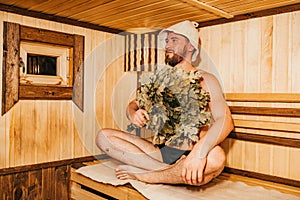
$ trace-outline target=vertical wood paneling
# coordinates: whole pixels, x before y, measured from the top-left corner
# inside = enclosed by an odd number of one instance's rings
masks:
[[[271,163],[271,150],[269,146],[264,144],[259,144],[261,145],[257,146],[257,152],[258,150],[257,159],[256,165],[257,167],[257,171],[267,174],[270,173]]]
[[[6,121],[10,124],[7,124],[8,127],[9,125],[9,133],[10,139],[9,146],[10,144],[9,151],[9,162],[10,166],[16,166],[21,165],[21,135],[19,134],[21,131],[21,127],[20,108],[21,110],[20,102],[14,106],[14,109],[13,109],[9,120]]]
[[[276,176],[277,174],[284,177],[288,177],[290,168],[289,165],[290,164],[289,160],[289,149],[284,147],[276,147],[278,148],[274,148],[273,151],[274,156],[273,159],[273,172]],[[294,166],[294,163],[293,164]]]
[[[221,41],[222,32],[221,31],[222,26],[221,25],[219,26],[213,27],[210,29],[209,30],[211,35],[210,38],[210,45],[208,46],[207,53],[213,62],[213,64],[212,62],[214,68],[217,68],[221,76],[221,80],[220,80],[222,83],[221,83],[223,86],[223,81],[227,77],[223,76],[227,73],[225,73],[226,66],[221,63],[220,62],[220,58],[221,54],[219,53]]]
[[[289,41],[290,35],[290,14],[282,14],[282,15],[275,17],[274,18],[274,34],[273,41],[274,45],[273,52],[273,66],[274,66],[273,70],[274,80],[273,91],[276,92],[291,92],[290,88],[288,88],[289,84],[289,69],[290,49],[290,45]]]
[[[1,191],[0,196],[1,199],[12,199],[12,196],[11,198],[7,198],[10,196],[11,192],[13,189],[13,183],[12,176],[10,175],[4,175],[6,176],[1,176],[0,179],[0,186],[1,184],[0,191]]]
[[[60,154],[61,146],[60,146],[62,134],[61,133],[62,130],[59,124],[59,122],[61,114],[60,106],[60,102],[56,101],[52,102],[48,101],[48,106],[49,118],[50,120],[48,121],[49,139],[49,149],[51,153],[48,153],[49,158],[52,160],[57,160],[60,158]]]
[[[259,74],[260,66],[260,57],[261,53],[260,50],[261,42],[261,38],[260,19],[256,19],[254,20],[250,20],[247,22],[246,29],[246,41],[245,48],[247,48],[246,53],[246,59],[244,75],[244,79],[245,83],[244,92],[259,92],[257,91],[260,81],[260,72]]]
[[[233,167],[239,168],[244,166],[244,161],[243,157],[245,156],[244,153],[243,143],[239,141],[234,141],[230,139],[228,139],[229,141],[229,148],[232,150],[228,152],[229,154],[228,153],[229,158],[228,161],[230,161],[229,165]],[[238,158],[240,159],[235,159]]]
[[[99,120],[100,120],[97,115],[98,111],[96,110],[103,110],[105,106],[105,104],[104,103],[96,104],[100,100],[97,98],[97,94],[100,89],[98,89],[99,80],[101,76],[101,73],[104,71],[105,65],[104,63],[106,62],[105,58],[105,54],[103,52],[106,46],[105,43],[105,35],[100,33],[97,31],[93,31],[92,34],[92,42],[93,46],[92,47],[92,51],[90,56],[92,60],[94,68],[94,72],[91,77],[94,82],[92,94],[93,94],[94,100],[96,103],[94,103],[93,110],[93,116],[94,116],[92,120],[95,122],[93,128],[94,128],[92,133],[91,131],[91,137],[96,138],[97,133],[100,128]],[[100,153],[100,151],[96,146],[94,141],[93,144],[93,149],[92,147],[93,152],[91,152],[95,155]],[[101,102],[103,102],[102,99]]]
[[[36,150],[35,137],[36,131],[36,121],[37,123],[36,116],[35,103],[31,101],[24,101],[22,102],[22,106],[20,109],[20,117],[21,121],[20,126],[20,132],[15,133],[21,138],[20,140],[21,150],[20,148],[21,154],[21,164],[24,165],[37,162],[35,161],[37,151]],[[25,123],[23,123],[23,120],[25,120]]]
[[[55,169],[55,184],[54,184],[50,186],[55,187],[55,198],[53,199],[69,199],[69,187],[65,187],[68,186],[69,186],[70,179],[69,170],[70,172],[69,166],[61,166],[56,168]]]
[[[63,127],[62,132],[60,144],[60,150],[61,148],[60,155],[60,159],[65,159],[72,158],[74,155],[74,142],[73,144],[74,138],[74,134],[65,134],[68,133],[72,133],[74,132],[73,127],[73,123],[71,119],[72,119],[72,115],[71,102],[63,101],[61,105],[60,106],[61,112],[61,116],[65,116],[61,118],[61,125],[59,126]]]
[[[33,130],[35,134],[35,146],[34,146],[36,150],[36,161],[39,162],[46,162],[50,155],[48,155],[49,153],[50,146],[49,141],[49,137],[50,131],[49,133],[47,124],[49,120],[48,106],[47,102],[43,101],[37,101],[35,104],[35,109],[38,111],[33,114],[37,115],[35,116],[36,122],[36,128],[37,129]],[[37,112],[40,110],[47,111],[45,112]]]
[[[19,199],[23,200],[28,199],[28,195],[27,191],[28,185],[28,173],[26,172],[20,172],[22,173],[18,173],[11,175],[12,177],[13,189],[12,193],[13,195],[13,199]]]
[[[42,195],[42,170],[36,170],[28,172],[28,192],[27,190],[28,195],[28,199],[31,200],[43,199],[41,193]]]
[[[231,86],[227,91],[235,92],[239,91],[243,91],[244,87],[244,81],[240,81],[240,76],[244,74],[245,68],[245,62],[246,50],[245,43],[241,42],[242,41],[246,41],[245,37],[246,37],[245,33],[247,29],[246,28],[246,23],[240,22],[236,23],[235,26],[232,26],[233,31],[232,32],[232,50],[233,48],[232,54],[233,60],[232,58],[232,63],[230,67],[232,72],[230,75],[231,82],[232,82]]]
[[[290,150],[289,148],[289,163],[288,161],[289,172],[288,177],[292,177],[297,180],[300,180],[300,170],[299,172],[300,161],[299,157],[300,153],[300,149],[291,148]]]
[[[42,171],[42,199],[51,199],[52,197],[55,193],[54,186],[55,188],[55,179],[54,168],[47,168],[43,170]]]
[[[5,118],[1,118],[0,116],[0,145],[1,143],[0,148],[0,168],[5,167],[6,163],[7,152],[7,148],[6,141],[7,143],[6,137],[6,133]]]
[[[261,61],[260,70],[260,90],[261,92],[265,92],[272,91],[272,81],[273,83],[272,74],[272,59],[273,39],[273,17],[272,16],[264,18],[264,20],[261,20],[261,58],[260,63]]]
[[[226,54],[229,56],[221,56],[220,55],[219,60],[220,58],[219,67],[223,69],[219,72],[222,74],[220,75],[225,74],[225,70],[230,71],[231,69],[232,68],[227,68],[222,66],[230,66],[232,61],[232,44],[231,46],[232,40],[232,36],[231,38],[232,32],[232,28],[225,25],[221,25],[220,30],[221,39],[219,47],[219,52],[217,52],[221,55],[225,55]],[[231,86],[232,81],[229,78],[222,76],[222,84],[224,84],[225,89],[227,90],[232,87]]]
[[[292,86],[291,91],[297,93],[299,93],[300,91],[299,82],[300,72],[299,68],[300,64],[300,26],[299,27],[300,21],[300,12],[296,12],[291,14],[291,21],[292,19],[291,26],[291,41],[292,39],[291,46],[291,82]]]

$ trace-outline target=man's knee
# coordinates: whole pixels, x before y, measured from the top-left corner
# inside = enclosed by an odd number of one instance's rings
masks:
[[[95,141],[97,146],[100,148],[102,145],[103,140],[106,140],[110,132],[109,129],[100,129],[97,134],[96,139]]]
[[[213,148],[209,154],[208,161],[212,168],[217,171],[218,170],[223,169],[225,165],[226,161],[226,155],[224,151],[220,146],[217,146]]]

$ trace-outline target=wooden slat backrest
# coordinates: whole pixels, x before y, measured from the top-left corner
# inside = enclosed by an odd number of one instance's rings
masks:
[[[238,144],[245,144],[249,148],[254,147],[250,143],[259,144],[253,149],[249,149],[246,151],[257,151],[256,147],[258,146],[262,147],[261,150],[266,148],[273,152],[272,155],[273,156],[272,160],[285,160],[282,162],[289,162],[281,154],[277,154],[272,151],[273,147],[269,145],[276,145],[275,149],[280,149],[289,152],[294,152],[290,155],[294,155],[300,147],[300,93],[226,93],[225,97],[229,105],[233,118],[235,129],[229,134],[228,138],[232,141],[238,140],[246,142]],[[279,175],[274,176],[268,173],[258,173],[253,168],[243,169],[243,167],[231,164],[225,168],[225,172],[248,176],[251,177],[278,183],[291,186],[300,187],[300,181],[293,178],[283,178]],[[297,162],[293,163],[290,163],[290,169],[297,170]],[[260,158],[270,155],[267,149],[266,154],[260,152]],[[268,161],[264,162],[260,162],[258,163],[268,165]],[[251,162],[256,162],[252,157]],[[238,152],[232,155],[240,155]],[[240,151],[237,149],[233,151]],[[271,166],[275,163],[269,165]]]
[[[225,97],[230,106],[230,108],[233,118],[235,129],[228,137],[240,140],[263,143],[280,145],[300,148],[300,139],[267,135],[259,133],[263,131],[276,132],[280,132],[300,134],[300,120],[296,119],[300,117],[300,94],[280,93],[226,93]],[[272,104],[284,104],[280,106],[273,107]],[[256,130],[257,135],[248,130]],[[237,102],[244,104],[242,105],[233,105]],[[259,104],[259,106],[253,106],[253,102]],[[286,119],[295,119],[291,121]],[[269,106],[264,106],[265,103]],[[258,118],[263,116],[263,119]]]

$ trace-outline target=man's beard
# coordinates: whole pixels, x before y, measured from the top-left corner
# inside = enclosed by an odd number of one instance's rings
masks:
[[[165,57],[165,64],[169,65],[173,67],[174,67],[183,60],[183,57],[176,54],[175,54],[170,58],[167,54]]]

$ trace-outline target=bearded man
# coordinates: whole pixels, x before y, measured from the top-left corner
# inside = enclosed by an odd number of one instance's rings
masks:
[[[233,128],[232,118],[228,107],[225,100],[219,83],[213,75],[201,70],[202,78],[199,83],[202,89],[210,94],[210,101],[206,109],[211,113],[210,125],[200,129],[197,142],[184,142],[180,145],[172,145],[172,142],[167,142],[162,145],[156,145],[144,139],[120,130],[110,129],[103,129],[99,131],[96,139],[96,143],[99,148],[111,157],[126,164],[118,166],[116,170],[116,176],[120,179],[136,179],[144,182],[151,183],[181,184],[196,185],[202,185],[207,183],[222,172],[225,165],[225,154],[223,150],[219,145],[227,136]],[[180,68],[187,72],[198,70],[192,63],[197,57],[199,53],[198,38],[198,32],[193,23],[189,21],[184,21],[162,30],[159,35],[165,50],[165,63],[175,68]],[[134,100],[129,103],[127,110],[127,115],[131,122],[140,127],[144,126],[150,118],[149,113],[145,110],[140,108],[137,100]]]

